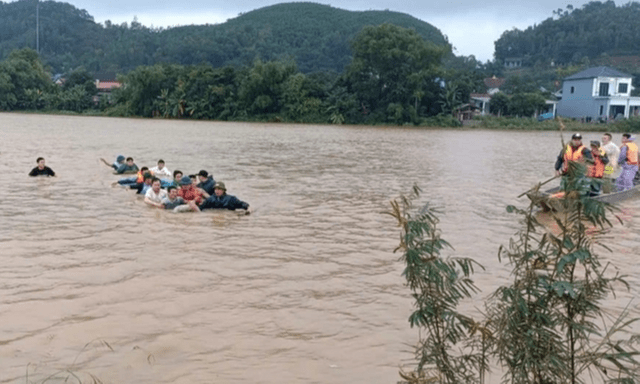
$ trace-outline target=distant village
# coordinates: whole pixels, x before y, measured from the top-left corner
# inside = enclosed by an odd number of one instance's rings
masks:
[[[640,115],[640,97],[630,95],[635,88],[632,84],[633,76],[607,66],[599,66],[586,69],[563,79],[562,83],[557,83],[557,89],[551,90],[541,89],[542,92],[550,93],[553,97],[546,100],[546,108],[538,112],[535,117],[541,120],[553,119],[557,116],[576,119],[586,122],[607,122]],[[475,116],[485,116],[490,115],[490,106],[492,97],[501,91],[501,87],[505,84],[506,78],[496,77],[484,78],[484,83],[487,89],[487,93],[471,93],[469,103],[460,108],[458,116],[459,120],[464,121],[470,120]],[[509,69],[522,67],[522,59],[516,58],[504,59],[504,66]],[[633,56],[636,60],[640,65],[640,57]]]
[[[630,95],[634,88],[632,84],[633,76],[605,66],[600,66],[587,69],[565,78],[558,89],[551,91],[553,98],[546,100],[547,108],[539,112],[536,117],[540,120],[552,119],[558,116],[579,119],[586,123],[594,121],[602,122],[640,116],[640,97]],[[468,104],[461,108],[458,116],[461,121],[469,120],[476,116],[488,116],[492,96],[500,92],[500,87],[505,84],[506,79],[493,76],[483,80],[487,89],[487,93],[472,93]],[[505,66],[512,68],[521,65],[521,61],[505,61]],[[547,89],[541,89],[544,93]]]

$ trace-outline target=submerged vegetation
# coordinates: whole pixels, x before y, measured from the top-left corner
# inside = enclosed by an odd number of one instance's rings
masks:
[[[470,297],[476,290],[471,277],[474,263],[472,259],[443,258],[440,253],[451,246],[440,238],[435,212],[427,205],[414,209],[414,201],[419,196],[417,187],[409,197],[404,196],[393,201],[391,213],[401,228],[401,242],[397,249],[403,252],[404,274],[415,301],[416,310],[409,317],[410,324],[423,330],[416,348],[417,366],[412,372],[400,372],[405,383],[459,383],[482,382],[489,366],[498,365],[504,373],[503,382],[540,384],[555,383],[637,383],[640,378],[640,363],[637,359],[639,335],[632,333],[631,326],[640,318],[630,318],[627,310],[616,317],[601,307],[620,288],[629,288],[623,276],[610,271],[608,263],[603,263],[595,248],[606,249],[600,241],[612,224],[609,218],[614,212],[612,206],[578,195],[576,177],[582,170],[572,166],[563,202],[565,211],[555,214],[554,221],[559,229],[550,231],[538,222],[533,203],[525,210],[510,205],[506,211],[520,215],[522,228],[506,247],[499,247],[498,257],[512,267],[511,278],[489,296],[482,319],[476,320],[458,313],[456,309],[460,299]]]

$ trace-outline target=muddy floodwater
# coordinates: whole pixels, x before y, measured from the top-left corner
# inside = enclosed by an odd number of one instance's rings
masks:
[[[472,313],[492,291],[510,281],[509,266],[498,262],[497,250],[519,230],[518,218],[504,210],[508,204],[527,206],[526,198],[515,198],[535,183],[553,176],[553,164],[561,146],[558,132],[538,132],[287,125],[0,114],[0,383],[39,382],[63,369],[85,378],[92,375],[107,383],[396,383],[399,365],[412,363],[411,346],[417,339],[417,331],[409,328],[407,319],[413,307],[395,249],[399,233],[391,217],[381,213],[389,208],[389,201],[417,184],[423,189],[422,199],[440,208],[442,236],[456,248],[450,255],[471,257],[486,267],[473,276],[482,293],[464,308]],[[249,203],[254,213],[245,217],[231,212],[175,213],[149,208],[132,191],[110,186],[118,177],[97,160],[102,156],[112,162],[117,155],[133,156],[137,165],[152,167],[162,157],[170,170],[179,169],[188,174],[204,169],[226,184],[228,192]],[[602,252],[603,258],[628,276],[631,289],[605,305],[614,314],[630,303],[632,314],[640,315],[640,214],[640,199],[620,204],[622,225],[616,224],[607,240],[614,253]],[[35,178],[26,176],[41,155],[57,174],[56,178]],[[599,139],[601,135],[585,134],[584,141]],[[499,382],[500,374],[494,372],[489,381]]]

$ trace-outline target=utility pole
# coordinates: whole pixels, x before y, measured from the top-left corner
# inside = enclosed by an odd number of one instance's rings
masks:
[[[36,51],[39,55],[39,0],[36,0]]]

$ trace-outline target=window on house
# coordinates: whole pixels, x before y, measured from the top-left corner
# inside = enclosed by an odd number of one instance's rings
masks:
[[[599,96],[609,96],[609,83],[600,83],[599,94]]]
[[[604,105],[603,107],[601,104],[600,109],[599,115],[603,115],[604,109]]]
[[[627,93],[628,88],[628,84],[626,83],[620,83],[618,87],[618,93],[625,94],[623,93]]]
[[[576,89],[572,86],[570,89],[570,93],[573,94],[575,90]]]

